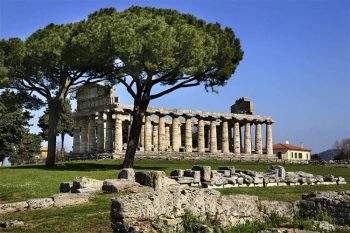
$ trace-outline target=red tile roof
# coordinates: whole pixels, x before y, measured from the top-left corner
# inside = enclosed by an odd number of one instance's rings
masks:
[[[311,151],[310,149],[298,147],[293,145],[287,144],[274,144],[273,147],[273,149],[287,149],[291,150],[306,151]]]

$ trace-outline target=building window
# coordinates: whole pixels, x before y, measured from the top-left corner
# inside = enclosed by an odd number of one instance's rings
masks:
[[[299,153],[299,159],[302,159],[302,153]]]

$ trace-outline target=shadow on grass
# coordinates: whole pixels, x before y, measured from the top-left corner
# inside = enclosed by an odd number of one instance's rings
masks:
[[[110,164],[88,163],[65,163],[63,164],[58,164],[54,166],[49,167],[43,164],[33,165],[26,165],[20,166],[8,167],[8,169],[38,169],[52,171],[101,171],[114,170],[118,170],[122,169],[122,164]],[[133,167],[135,168],[133,169],[140,170],[166,170],[167,168],[168,167],[152,166],[146,166],[138,165]]]

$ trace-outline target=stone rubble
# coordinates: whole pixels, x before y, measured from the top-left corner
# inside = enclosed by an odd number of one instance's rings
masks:
[[[186,184],[189,186],[196,186],[200,185],[205,188],[219,188],[242,187],[264,187],[285,186],[308,185],[312,185],[321,184],[325,185],[340,184],[346,184],[344,177],[336,177],[331,175],[321,176],[300,171],[296,172],[287,172],[283,166],[277,165],[272,165],[265,173],[248,170],[242,170],[236,169],[232,166],[222,166],[217,169],[219,170],[214,170],[209,166],[201,166],[197,165],[192,167],[192,170],[184,170],[178,169],[171,171],[169,178],[176,180],[180,184]],[[198,171],[198,174],[193,173]],[[193,176],[193,179],[189,178]]]
[[[195,216],[201,221],[206,221],[218,223],[222,227],[243,223],[269,216],[273,213],[292,219],[296,213],[305,214],[304,218],[314,217],[315,211],[319,208],[331,215],[335,219],[337,224],[350,225],[350,190],[339,192],[316,192],[304,196],[304,200],[291,202],[259,200],[257,196],[243,195],[232,195],[222,196],[218,191],[210,189],[176,189],[160,190],[152,192],[132,194],[112,199],[111,214],[113,233],[124,232],[136,233],[147,232],[171,232],[183,229],[182,222],[182,217],[188,212]],[[291,232],[308,233],[317,231],[310,231],[280,228],[261,231],[259,233],[278,232],[293,233]],[[315,225],[325,232],[334,230],[334,226],[325,221],[315,222]],[[307,208],[312,207],[309,211],[305,211],[305,207]],[[208,231],[202,232],[210,232],[210,229],[203,226]],[[342,221],[337,220],[342,215]],[[334,215],[335,207],[337,213]]]
[[[11,221],[0,221],[0,228],[9,228],[20,227],[24,226],[24,222],[22,221],[15,220]]]

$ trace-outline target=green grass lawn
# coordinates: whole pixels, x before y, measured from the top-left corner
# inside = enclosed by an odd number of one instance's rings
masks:
[[[78,176],[85,176],[97,179],[107,179],[116,178],[122,162],[121,160],[102,160],[98,161],[78,161],[59,164],[56,168],[47,168],[43,165],[32,165],[4,168],[0,168],[0,203],[19,201],[34,198],[47,197],[58,192],[59,184],[64,181],[71,181]],[[0,220],[11,219],[23,220],[27,227],[8,230],[10,232],[111,232],[109,214],[111,204],[110,199],[117,194],[102,194],[94,198],[89,205],[76,206],[63,208],[58,208],[36,211],[29,211],[4,215],[0,215]],[[258,195],[261,199],[276,200],[296,200],[301,198],[301,194],[307,192],[320,190],[339,190],[350,189],[350,184],[344,185],[334,185],[326,186],[322,185],[306,186],[282,187],[256,188],[232,188],[219,190],[223,194],[245,194]],[[225,161],[192,161],[182,160],[178,161],[156,160],[144,160],[136,162],[135,170],[164,170],[168,175],[172,169],[181,168],[190,168],[194,165],[198,164],[209,165],[214,169],[221,165],[233,165],[239,169],[249,169],[259,171],[264,171],[272,164],[260,163],[261,164],[246,162],[236,163]],[[318,175],[331,174],[344,177],[349,184],[350,180],[350,169],[343,167],[335,167],[290,164],[284,165],[287,171],[296,171],[300,170]]]

